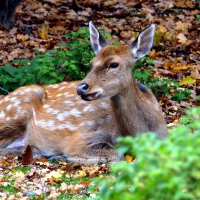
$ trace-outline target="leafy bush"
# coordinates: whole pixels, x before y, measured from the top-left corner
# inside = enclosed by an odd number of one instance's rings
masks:
[[[162,140],[157,139],[154,134],[144,134],[135,138],[131,137],[121,138],[119,140],[118,154],[122,155],[128,152],[137,159],[132,163],[128,163],[124,161],[111,165],[111,174],[107,177],[101,178],[98,182],[100,189],[100,193],[96,195],[96,199],[101,199],[108,200],[113,199],[118,200],[122,199],[127,200],[183,200],[195,200],[200,199],[200,164],[199,160],[200,156],[200,107],[196,107],[187,112],[186,116],[182,117],[181,122],[182,124],[175,128],[171,131],[168,139]],[[96,182],[91,190],[94,191],[97,186]]]
[[[158,98],[164,96],[168,94],[171,94],[171,98],[179,102],[188,98],[188,97],[191,93],[191,91],[187,89],[180,87],[178,82],[174,80],[160,76],[158,77],[154,77],[153,74],[153,70],[147,68],[154,66],[154,60],[151,60],[153,59],[146,57],[144,57],[137,61],[133,70],[133,76],[140,82],[144,84],[150,88]],[[145,69],[143,69],[144,67],[142,66],[145,66]]]
[[[67,40],[68,38],[68,43],[61,43],[60,45],[65,47],[67,50],[60,49],[52,50],[45,54],[39,54],[31,60],[16,60],[11,63],[12,65],[0,66],[0,86],[6,90],[11,91],[21,86],[31,84],[50,84],[63,81],[65,76],[69,77],[72,80],[83,79],[88,72],[90,68],[89,62],[93,58],[94,54],[90,47],[88,30],[84,29],[80,29],[79,31],[70,33],[66,35]],[[13,65],[20,66],[16,68]],[[0,93],[4,93],[4,91],[0,91]]]
[[[80,80],[84,78],[90,69],[90,60],[94,57],[94,53],[91,49],[89,39],[89,33],[88,29],[80,29],[78,31],[66,34],[67,42],[60,43],[63,49],[52,50],[45,54],[39,54],[31,60],[14,60],[11,64],[13,65],[1,66],[0,69],[0,87],[8,91],[12,91],[19,87],[24,85],[35,84],[51,84],[63,81],[66,76],[72,80]],[[147,68],[154,65],[154,61],[146,56],[138,61],[135,65],[133,74],[137,80],[151,88],[157,97],[160,97],[164,95],[168,94],[172,91],[176,91],[172,98],[175,100],[180,101],[186,99],[190,92],[190,91],[179,87],[178,83],[170,79],[159,77],[161,78],[152,77],[153,71],[147,69],[143,70],[141,69],[144,64]],[[110,35],[103,32],[100,33],[107,38],[111,37]],[[0,90],[0,94],[5,94],[5,90]],[[16,68],[12,66],[19,66]],[[117,46],[117,43],[113,44]]]

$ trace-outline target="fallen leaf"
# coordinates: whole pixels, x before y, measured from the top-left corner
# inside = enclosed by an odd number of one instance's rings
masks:
[[[184,31],[188,29],[188,26],[182,22],[181,21],[177,21],[179,22],[176,22],[176,26],[175,29],[178,30]]]
[[[189,76],[185,77],[183,77],[181,81],[179,83],[180,86],[187,85],[191,85],[195,83],[196,81],[196,80]]]
[[[133,157],[129,155],[125,155],[125,159],[128,163],[133,162],[134,158]]]
[[[85,170],[81,170],[79,171],[78,172],[78,173],[73,176],[76,178],[81,178],[86,176],[87,174]]]
[[[172,65],[172,72],[177,73],[181,72],[180,71],[189,69],[192,67],[188,64],[189,65],[185,64],[186,65],[182,64],[178,63],[180,64],[174,65]]]
[[[191,68],[191,77],[195,79],[200,79],[200,65],[198,66],[199,65],[194,66],[194,64]]]
[[[42,163],[48,162],[48,159],[47,159],[43,157],[36,160],[39,162],[44,162]]]
[[[48,33],[49,27],[47,26],[43,26],[42,28],[38,30],[39,35],[41,39],[46,40],[48,39]]]
[[[183,33],[179,33],[177,36],[178,40],[179,43],[184,44],[187,42],[187,38],[186,37]]]
[[[28,35],[18,34],[17,33],[17,38],[18,40],[23,42],[29,39],[29,36]]]
[[[15,175],[15,178],[22,180],[25,176],[25,174],[21,171],[16,171],[14,177]]]
[[[90,185],[90,181],[84,180],[82,180],[78,183],[85,186],[86,187],[88,187]]]
[[[33,163],[34,161],[32,153],[32,150],[29,144],[26,148],[26,149],[22,156],[22,165],[29,165]]]
[[[45,174],[47,175],[43,178],[46,180],[51,179],[56,180],[62,177],[62,172],[60,170],[54,171],[56,170],[49,172],[51,173]]]
[[[167,28],[165,26],[161,25],[159,25],[158,28],[161,33],[166,33],[167,32]]]
[[[68,187],[68,185],[64,182],[62,182],[60,188],[62,190],[66,190]]]

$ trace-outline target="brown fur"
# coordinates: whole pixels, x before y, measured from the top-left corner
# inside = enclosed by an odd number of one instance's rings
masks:
[[[156,99],[150,90],[146,88],[147,92],[142,92],[136,85],[136,83],[131,74],[131,70],[134,63],[134,60],[131,51],[127,45],[121,45],[116,47],[111,46],[107,46],[102,49],[92,61],[92,66],[93,66],[91,71],[82,82],[87,83],[89,87],[87,90],[87,94],[93,93],[97,91],[104,91],[101,93],[101,97],[110,97],[111,99],[112,110],[119,129],[122,135],[135,135],[139,133],[147,131],[151,131],[155,132],[161,139],[167,135],[167,130],[164,118],[160,109],[158,103]],[[114,62],[120,63],[116,69],[110,69],[109,65]]]

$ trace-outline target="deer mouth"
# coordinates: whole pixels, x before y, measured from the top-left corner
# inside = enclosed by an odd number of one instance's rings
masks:
[[[100,98],[101,94],[101,92],[95,92],[93,93],[81,95],[81,98],[86,101],[90,101],[95,100],[99,98]]]

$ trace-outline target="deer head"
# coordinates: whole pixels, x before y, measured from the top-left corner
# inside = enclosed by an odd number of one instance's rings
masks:
[[[103,38],[97,29],[91,21],[89,24],[91,46],[96,55],[91,61],[92,69],[88,74],[77,87],[77,94],[81,95],[82,99],[90,101],[91,100],[95,100],[100,98],[111,97],[115,96],[121,92],[131,84],[133,80],[131,73],[132,68],[134,63],[140,58],[146,55],[150,50],[153,44],[153,41],[155,29],[155,25],[153,24],[141,32],[137,38],[130,46],[126,45],[113,46],[109,45],[107,41]]]

